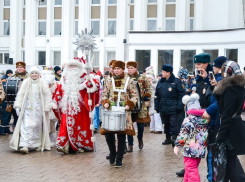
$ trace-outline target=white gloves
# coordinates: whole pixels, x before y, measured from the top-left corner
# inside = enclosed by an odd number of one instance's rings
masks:
[[[56,103],[52,102],[52,108],[56,110],[57,108],[58,110],[58,107]]]
[[[15,108],[17,116],[19,116],[20,112],[20,108],[16,108],[16,110]]]

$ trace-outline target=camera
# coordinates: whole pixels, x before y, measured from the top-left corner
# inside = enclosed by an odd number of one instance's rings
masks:
[[[214,79],[214,75],[212,71],[210,71],[209,74],[211,81]]]

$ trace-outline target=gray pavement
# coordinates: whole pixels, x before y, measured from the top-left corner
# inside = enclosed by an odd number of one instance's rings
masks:
[[[165,136],[162,134],[152,134],[146,126],[144,136],[144,146],[143,150],[138,150],[138,143],[136,137],[134,137],[135,141],[134,149],[133,153],[129,153],[124,156],[123,167],[119,169],[115,169],[105,158],[108,153],[108,148],[105,141],[105,137],[99,134],[96,134],[97,142],[97,151],[84,153],[65,155],[57,152],[53,147],[51,151],[38,152],[34,151],[27,154],[22,154],[9,148],[9,142],[12,136],[13,135],[0,136],[0,181],[3,182],[42,181],[53,182],[67,182],[65,181],[73,182],[80,181],[85,182],[89,181],[94,182],[108,182],[113,181],[122,182],[120,181],[127,182],[145,181],[154,182],[160,181],[167,182],[181,182],[183,178],[176,177],[175,173],[184,167],[182,155],[176,156],[174,155],[172,147],[170,145],[166,146],[162,146]],[[202,159],[199,168],[202,182],[206,182],[206,160]],[[241,163],[245,168],[245,156],[240,156]]]

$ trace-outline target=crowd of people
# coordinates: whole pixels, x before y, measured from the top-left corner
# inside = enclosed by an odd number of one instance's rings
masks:
[[[0,85],[1,118],[0,135],[13,134],[10,144],[11,148],[27,154],[31,150],[41,151],[48,150],[56,146],[57,151],[66,154],[90,151],[94,151],[96,139],[92,133],[100,132],[104,136],[109,149],[109,155],[105,157],[109,159],[109,163],[117,168],[122,167],[122,161],[125,153],[133,151],[134,135],[137,135],[139,150],[144,149],[143,139],[145,126],[149,125],[151,134],[165,134],[165,139],[161,144],[173,146],[173,152],[178,155],[179,148],[183,148],[182,152],[185,168],[176,173],[179,176],[184,177],[184,181],[200,181],[198,166],[202,158],[207,157],[208,181],[213,181],[213,173],[211,161],[212,154],[210,148],[211,144],[226,145],[227,163],[224,180],[234,182],[245,181],[245,174],[237,156],[245,154],[245,128],[241,115],[244,106],[245,78],[237,63],[229,60],[223,56],[218,57],[211,61],[210,55],[206,53],[194,55],[195,72],[190,72],[182,66],[175,77],[172,65],[162,65],[162,72],[156,75],[152,66],[147,67],[142,74],[138,69],[138,63],[134,61],[125,62],[118,60],[110,60],[109,69],[103,76],[100,71],[96,72],[94,70],[89,74],[85,71],[86,65],[83,59],[75,58],[64,64],[61,69],[58,65],[51,70],[40,71],[35,65],[27,74],[25,62],[16,62],[16,71],[14,75],[12,70],[7,70],[5,75],[1,78]],[[114,131],[108,129],[100,123],[104,113],[109,113],[109,115],[119,111],[126,119],[125,130]],[[8,103],[4,91],[7,87],[8,79],[23,78],[22,82],[15,100],[14,104]],[[14,119],[11,131],[10,122],[12,114]]]

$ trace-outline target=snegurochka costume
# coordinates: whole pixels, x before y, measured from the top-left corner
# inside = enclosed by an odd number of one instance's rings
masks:
[[[23,153],[28,153],[30,149],[36,149],[37,151],[50,150],[49,127],[49,112],[51,108],[51,94],[48,87],[47,83],[43,81],[40,77],[40,73],[38,68],[34,66],[31,68],[30,73],[31,74],[34,72],[38,74],[38,79],[34,80],[30,78],[25,79],[19,91],[14,104],[14,107],[16,110],[17,115],[19,115],[18,121],[11,140],[10,143],[10,147],[15,150],[19,150]]]

